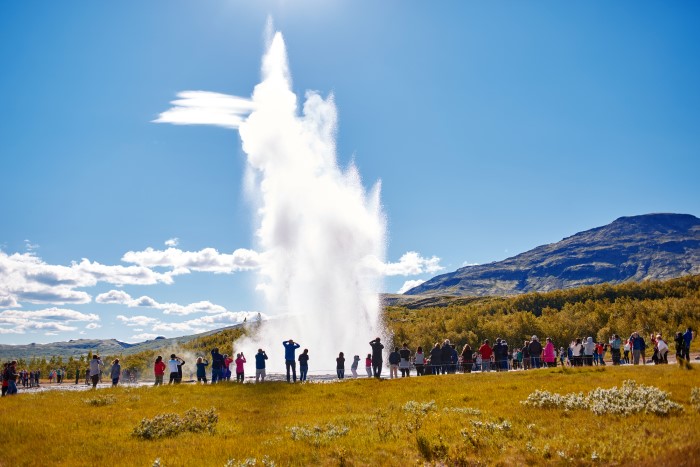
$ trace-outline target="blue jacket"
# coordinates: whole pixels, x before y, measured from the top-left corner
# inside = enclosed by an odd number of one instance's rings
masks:
[[[689,347],[691,343],[692,339],[692,331],[686,331],[683,335],[684,342],[686,347]]]
[[[283,344],[285,348],[285,360],[291,361],[295,361],[295,350],[301,346],[297,343],[290,344],[288,341],[284,341]]]
[[[256,365],[256,369],[265,369],[265,362],[268,358],[266,354],[262,353],[258,353],[255,355]]]
[[[196,369],[197,377],[205,377],[206,375],[206,365],[207,367],[209,363],[208,361],[204,361],[201,363],[196,363]]]
[[[212,363],[211,361],[212,369],[220,369],[224,367],[224,356],[217,351],[216,353],[213,349],[211,352],[212,358]]]

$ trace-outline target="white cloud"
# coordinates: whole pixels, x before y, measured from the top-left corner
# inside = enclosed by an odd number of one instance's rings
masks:
[[[145,327],[147,326],[156,324],[160,322],[157,318],[154,318],[141,315],[133,316],[129,317],[122,315],[118,315],[117,319],[126,325],[131,327],[136,326],[141,326]]]
[[[220,126],[225,128],[236,129],[240,126],[246,116],[256,108],[253,102],[249,99],[214,92],[202,91],[184,91],[177,94],[180,99],[172,101],[173,107],[160,114],[153,122],[158,123],[169,123],[181,125],[195,125],[195,124]]]
[[[178,246],[179,242],[179,238],[175,237],[169,239],[164,242],[165,246],[170,247],[174,247]]]
[[[160,283],[171,284],[174,276],[182,272],[176,271],[160,273],[143,266],[109,266],[83,259],[80,263],[74,262],[69,266],[47,264],[33,253],[16,253],[9,255],[0,250],[0,307],[18,307],[22,301],[33,303],[49,303],[58,305],[71,304],[82,304],[91,302],[91,297],[87,292],[75,289],[95,286],[99,281],[117,285],[150,285]]]
[[[405,281],[401,288],[395,293],[399,294],[402,294],[411,289],[418,286],[425,282],[425,280],[409,280]]]
[[[99,316],[95,314],[87,314],[68,309],[50,308],[45,309],[32,311],[18,310],[5,310],[0,313],[0,334],[7,334],[11,333],[20,334],[35,330],[45,330],[54,332],[67,331],[74,331],[78,328],[64,323],[79,322],[92,322],[99,321]]]
[[[57,321],[99,321],[99,316],[95,314],[86,314],[74,310],[54,308],[47,308],[47,309],[31,311],[11,310],[7,310],[0,312],[0,319],[5,318],[15,318],[31,320],[36,320],[45,319]]]
[[[478,263],[473,263],[466,261],[464,261],[461,266],[462,267],[476,266],[480,264]]]
[[[123,291],[119,290],[111,290],[108,292],[100,294],[95,298],[95,302],[99,303],[108,304],[126,304],[132,300],[132,297],[127,293]]]
[[[98,295],[96,299],[97,303],[126,304],[129,308],[144,307],[162,310],[164,314],[187,315],[197,313],[221,313],[227,311],[225,307],[206,301],[197,302],[186,305],[182,305],[175,303],[160,303],[148,296],[144,296],[134,299],[127,293],[119,290],[110,290],[109,292]]]
[[[237,249],[231,254],[219,253],[215,248],[206,248],[199,251],[191,252],[173,248],[165,250],[155,250],[149,247],[142,251],[130,251],[123,255],[122,261],[147,268],[161,267],[170,268],[182,274],[191,270],[203,272],[230,273],[238,271],[251,270],[259,267],[260,259],[259,253],[246,249]]]
[[[90,323],[84,327],[87,329],[94,329],[101,328],[102,326],[96,323]]]
[[[30,252],[31,252],[39,248],[39,245],[37,244],[33,244],[29,239],[25,239],[24,241],[26,250]]]
[[[386,276],[408,276],[426,273],[434,273],[445,268],[439,265],[440,258],[433,256],[429,258],[424,258],[418,253],[414,251],[410,251],[401,256],[399,262],[391,263],[382,263],[374,258],[368,260],[369,267],[375,268],[381,273]]]

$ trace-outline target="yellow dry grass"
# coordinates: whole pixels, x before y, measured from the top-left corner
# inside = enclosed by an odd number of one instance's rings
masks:
[[[598,367],[578,369],[550,369],[522,372],[434,376],[392,380],[358,379],[335,384],[297,384],[277,383],[204,386],[190,385],[109,389],[86,392],[49,392],[0,399],[1,466],[70,465],[124,465],[151,466],[157,458],[162,466],[223,465],[263,465],[262,460],[279,465],[437,465],[632,464],[693,465],[700,457],[700,414],[690,403],[691,388],[700,386],[700,366],[690,371],[672,365],[639,367]],[[682,413],[665,417],[641,413],[632,416],[596,415],[588,411],[532,408],[521,404],[536,388],[562,394],[618,386],[629,379],[670,392],[672,400],[684,406]],[[130,435],[142,418],[169,412],[181,414],[192,408],[215,408],[219,416],[215,434],[187,433],[171,438],[148,441]],[[410,400],[420,405],[435,401],[424,416],[405,409]],[[97,398],[107,405],[95,405]],[[295,440],[291,428],[297,427]]]

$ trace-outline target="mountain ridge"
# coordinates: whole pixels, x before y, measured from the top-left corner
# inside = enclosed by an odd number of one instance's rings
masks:
[[[688,214],[655,213],[646,215],[620,217],[609,224],[577,233],[554,243],[539,246],[504,260],[481,265],[467,266],[450,273],[439,275],[407,291],[403,295],[454,295],[461,296],[512,295],[530,292],[541,292],[587,285],[656,279],[665,279],[700,273],[700,219]]]

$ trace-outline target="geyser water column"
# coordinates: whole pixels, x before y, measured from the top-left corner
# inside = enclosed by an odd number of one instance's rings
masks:
[[[274,35],[262,64],[262,82],[255,87],[252,99],[254,109],[239,128],[243,149],[247,156],[249,186],[257,203],[257,243],[262,255],[259,289],[265,294],[266,313],[274,318],[264,324],[257,335],[235,344],[236,349],[244,350],[249,357],[261,346],[269,353],[268,367],[274,371],[284,369],[283,340],[293,339],[310,351],[310,371],[333,372],[339,351],[344,352],[348,368],[355,353],[363,357],[369,350],[368,341],[379,334],[380,288],[382,284],[379,265],[383,262],[385,253],[385,219],[381,208],[379,181],[367,194],[355,165],[343,170],[338,166],[335,141],[337,115],[333,97],[323,98],[315,92],[307,92],[302,113],[298,113],[297,96],[293,93],[283,37],[279,32]]]

